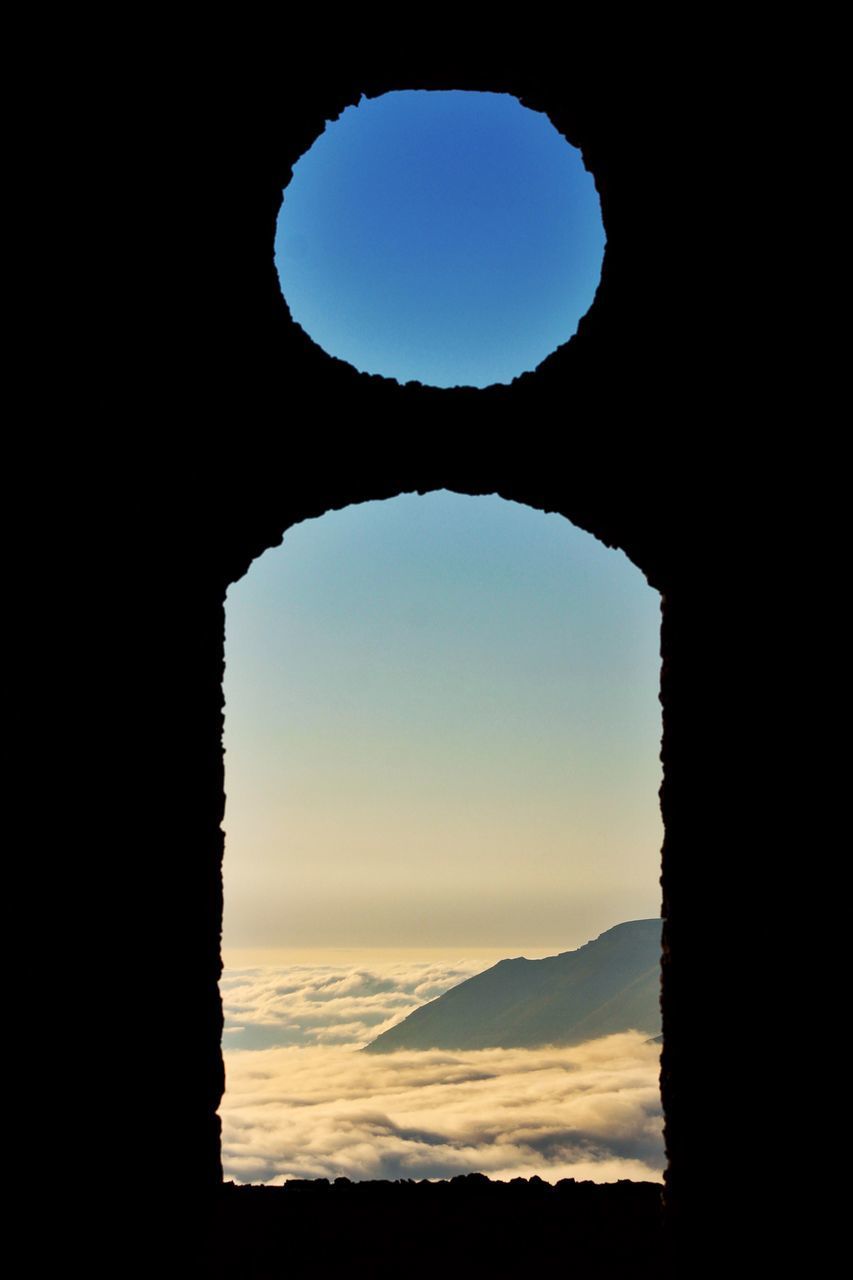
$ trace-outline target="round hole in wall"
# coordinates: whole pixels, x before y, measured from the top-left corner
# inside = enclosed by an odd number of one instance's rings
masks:
[[[601,272],[605,240],[599,197],[579,151],[568,143],[544,113],[528,109],[507,93],[414,90],[391,92],[347,108],[298,161],[284,193],[275,237],[275,261],[282,292],[292,317],[321,348],[363,372],[438,387],[503,385],[531,370],[572,337],[594,298]]]

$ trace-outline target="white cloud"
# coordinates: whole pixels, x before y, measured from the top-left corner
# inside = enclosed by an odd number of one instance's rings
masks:
[[[643,1034],[631,1032],[569,1048],[408,1052],[370,1056],[356,1051],[415,1008],[483,969],[479,961],[355,965],[226,971],[221,984],[226,1015],[225,1053],[227,1090],[222,1106],[224,1175],[237,1181],[279,1183],[291,1178],[437,1178],[478,1171],[498,1180],[537,1175],[552,1182],[565,1178],[659,1180],[664,1164],[659,1086],[659,1049]]]
[[[633,1031],[571,1048],[531,1050],[428,1051],[366,1056],[346,1046],[310,1046],[226,1053],[227,1093],[222,1108],[224,1174],[235,1181],[280,1183],[290,1178],[436,1178],[477,1171],[498,1179],[537,1175],[553,1182],[563,1178],[659,1180],[663,1169],[658,1049]]]
[[[393,963],[383,966],[360,967],[296,965],[283,969],[269,968],[226,970],[220,983],[226,1020],[227,1044],[232,1048],[263,1049],[278,1046],[329,1043],[365,1044],[418,1007],[482,970],[481,962],[463,960],[453,964],[445,962]]]

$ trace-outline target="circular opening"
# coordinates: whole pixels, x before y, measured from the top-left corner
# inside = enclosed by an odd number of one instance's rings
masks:
[[[542,113],[525,108],[510,94],[455,91],[394,91],[347,108],[298,161],[284,195],[276,230],[275,261],[282,292],[293,318],[322,349],[364,372],[438,387],[503,385],[531,370],[572,337],[593,300],[600,276],[605,240],[598,194],[580,155]]]

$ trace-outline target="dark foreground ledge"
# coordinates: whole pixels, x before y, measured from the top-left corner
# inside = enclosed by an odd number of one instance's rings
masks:
[[[298,1276],[434,1280],[548,1276],[627,1277],[636,1280],[663,1275],[661,1186],[657,1184],[625,1181],[607,1185],[567,1180],[552,1185],[536,1178],[494,1183],[481,1175],[471,1175],[444,1182],[350,1182],[344,1179],[290,1182],[282,1187],[224,1185],[217,1199],[210,1234],[212,1275],[250,1280]]]

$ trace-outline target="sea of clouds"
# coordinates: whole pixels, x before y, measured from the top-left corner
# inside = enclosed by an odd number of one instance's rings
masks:
[[[555,1183],[559,1178],[661,1180],[664,1161],[659,1083],[659,1047],[638,1031],[615,1035],[570,1048],[409,1051],[378,1055],[360,1053],[359,1048],[422,1004],[483,969],[481,961],[461,961],[332,966],[295,965],[277,969],[226,970],[221,984],[226,1015],[225,1037],[226,1091],[221,1108],[224,1177],[240,1182],[280,1183],[291,1178],[348,1177],[352,1179],[445,1178],[477,1171],[499,1180],[536,1175]]]
[[[410,963],[389,961],[368,966],[294,965],[283,968],[226,969],[220,984],[225,1014],[224,1049],[257,1049],[290,1045],[347,1044],[361,1047],[414,1010],[485,968],[480,961]]]

